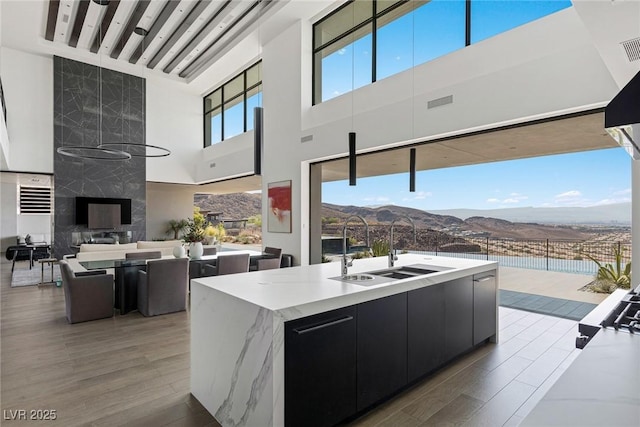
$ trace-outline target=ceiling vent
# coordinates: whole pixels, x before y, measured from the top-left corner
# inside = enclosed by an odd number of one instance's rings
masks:
[[[635,61],[640,60],[640,37],[638,38],[632,39],[621,43],[627,55],[629,61],[631,62]]]

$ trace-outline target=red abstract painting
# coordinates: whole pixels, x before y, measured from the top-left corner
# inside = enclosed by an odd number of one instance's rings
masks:
[[[268,232],[278,232],[291,233],[291,210],[292,206],[291,193],[291,181],[287,180],[268,184]]]

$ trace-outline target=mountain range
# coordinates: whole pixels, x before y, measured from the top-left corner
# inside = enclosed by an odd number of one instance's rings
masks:
[[[613,225],[631,225],[631,202],[587,207],[529,207],[494,209],[489,210],[465,209],[427,210],[431,213],[441,215],[449,215],[464,219],[477,216],[496,218],[514,222],[531,222],[551,224],[590,224]]]
[[[323,203],[322,214],[324,225],[342,224],[349,215],[359,215],[365,218],[370,225],[387,225],[405,215],[410,217],[419,229],[432,229],[442,231],[455,235],[480,235],[489,237],[531,239],[545,238],[554,239],[586,239],[594,232],[587,224],[599,224],[612,227],[628,224],[630,220],[630,203],[589,208],[526,208],[498,209],[489,211],[481,210],[462,209],[430,212],[414,208],[392,205],[372,207],[364,206],[346,206]],[[238,193],[218,195],[196,195],[195,204],[205,211],[222,212],[222,218],[247,218],[261,213],[261,194]],[[398,221],[399,226],[405,222]]]

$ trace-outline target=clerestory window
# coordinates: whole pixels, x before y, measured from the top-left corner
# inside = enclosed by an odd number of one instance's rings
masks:
[[[253,129],[254,107],[262,106],[262,89],[261,62],[258,62],[230,80],[226,83],[212,92],[204,98],[204,130],[205,134],[204,145],[206,147]]]
[[[351,0],[313,25],[313,103],[317,104],[452,52],[529,22],[571,6],[570,0]]]

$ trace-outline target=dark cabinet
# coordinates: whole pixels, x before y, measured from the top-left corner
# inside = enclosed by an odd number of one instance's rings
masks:
[[[473,276],[473,344],[475,345],[496,334],[496,327],[497,305],[496,296],[497,292],[496,285],[496,271],[489,272]]]
[[[285,425],[290,426],[331,426],[356,413],[356,306],[344,308],[292,321],[285,323]]]
[[[472,277],[469,276],[444,283],[445,309],[444,327],[445,335],[445,360],[449,360],[463,353],[471,348],[473,344],[473,286]]]
[[[371,301],[357,305],[357,409],[362,410],[382,399],[389,396],[407,384],[407,292]]]
[[[444,363],[445,333],[444,325],[445,313],[445,287],[443,283],[418,289],[408,292],[408,381],[411,382],[425,375]]]

